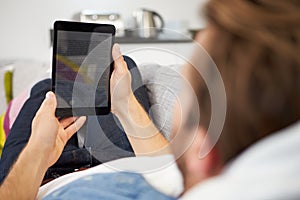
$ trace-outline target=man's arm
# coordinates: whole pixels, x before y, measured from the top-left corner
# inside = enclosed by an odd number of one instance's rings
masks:
[[[118,43],[117,45],[114,45],[112,54],[115,62],[114,69],[111,80],[112,102],[112,111],[119,119],[126,133],[134,151],[136,155],[157,155],[170,153],[168,141],[164,137],[158,130],[151,120],[148,115],[143,108],[139,103],[135,97],[131,88],[131,76],[123,57],[120,51]]]
[[[156,155],[167,154],[171,153],[169,149],[169,142],[165,138],[158,130],[151,120],[148,115],[143,108],[136,99],[134,95],[131,95],[129,100],[128,107],[124,106],[124,108],[117,115],[124,129],[133,148],[136,155]]]
[[[85,122],[85,117],[76,118],[70,117],[59,122],[55,116],[56,102],[55,95],[51,92],[49,92],[37,113],[32,124],[32,133],[27,145],[25,147],[3,183],[0,187],[0,195],[1,199],[8,199],[12,200],[17,199],[33,199],[35,198],[45,173],[47,169],[57,161],[66,143],[69,139]]]
[[[0,188],[0,197],[4,199],[34,199],[37,193],[39,187],[43,179],[45,173],[48,167],[46,164],[46,160],[44,156],[37,150],[39,149],[34,149],[29,146],[27,148],[26,146],[13,166],[10,172],[7,177],[4,181]]]

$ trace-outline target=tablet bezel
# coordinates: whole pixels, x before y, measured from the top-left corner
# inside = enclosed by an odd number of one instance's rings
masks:
[[[111,51],[114,43],[115,29],[114,25],[106,24],[84,23],[80,22],[64,21],[55,21],[54,26],[53,48],[52,63],[52,90],[55,94],[56,72],[56,66],[57,44],[57,32],[61,30],[64,31],[89,32],[92,33],[94,32],[105,33],[113,34],[112,35]],[[61,108],[57,108],[55,113],[57,117],[79,116],[96,115],[106,115],[110,113],[111,107],[110,83],[110,82],[109,80],[108,87],[108,98],[107,107],[81,107]],[[113,69],[114,62],[113,61],[112,54],[110,54],[111,60],[109,78],[110,79]]]

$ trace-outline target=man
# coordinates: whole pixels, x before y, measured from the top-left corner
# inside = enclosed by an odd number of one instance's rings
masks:
[[[0,196],[5,197],[8,199],[33,198],[36,194],[46,171],[51,166],[57,161],[67,141],[71,138],[73,134],[77,132],[85,122],[85,117],[76,118],[76,117],[67,118],[60,121],[55,117],[54,112],[56,108],[56,98],[53,93],[48,92],[45,99],[37,113],[32,123],[32,132],[28,143],[22,152],[3,183],[0,190]],[[154,155],[158,153],[167,153],[170,151],[161,147],[167,146],[167,140],[160,134],[150,135],[159,132],[148,116],[145,111],[131,91],[131,77],[126,63],[120,53],[119,45],[114,45],[113,53],[113,57],[115,61],[115,69],[112,75],[111,81],[112,93],[112,111],[118,118],[121,122],[124,129],[127,133],[143,133],[149,139],[140,138],[135,135],[128,135],[128,138],[133,148],[136,155],[142,154],[150,152]],[[15,191],[11,190],[11,186],[15,188]],[[156,152],[157,149],[163,149],[159,152]],[[41,141],[46,143],[41,145]],[[25,171],[29,173],[21,173]]]
[[[298,56],[300,35],[299,34],[300,4],[295,1],[242,1],[228,0],[224,1],[210,0],[206,8],[209,24],[205,31],[201,32],[197,38],[216,63],[224,81],[227,95],[227,114],[222,134],[215,146],[199,159],[199,155],[206,137],[211,143],[214,138],[207,132],[211,113],[210,107],[210,94],[202,79],[193,67],[187,64],[184,75],[190,80],[198,99],[197,105],[190,99],[190,92],[183,94],[184,107],[176,106],[174,136],[184,144],[194,138],[192,144],[177,161],[184,178],[184,192],[181,198],[186,199],[296,199],[300,198],[299,185],[299,157],[296,152],[300,142],[298,121],[300,117],[300,61]],[[0,189],[1,197],[11,199],[34,198],[46,169],[54,163],[68,138],[83,124],[85,118],[79,118],[73,124],[73,118],[58,122],[54,116],[55,98],[51,92],[43,103],[34,120],[31,138]],[[118,116],[127,133],[134,150],[139,153],[154,152],[169,153],[163,148],[168,144],[158,132],[133,96],[130,90],[130,75],[115,45],[114,49],[115,69],[112,81],[112,110]],[[174,199],[158,191],[140,176],[132,173],[120,173],[98,174],[82,177],[59,188],[45,197],[46,199],[73,198],[80,198],[99,199]],[[180,145],[177,141],[172,147],[175,157],[179,156]],[[46,139],[49,141],[42,149],[36,150],[37,143]],[[194,120],[193,110],[200,110],[201,121]],[[39,134],[39,129],[47,130],[47,138]],[[120,99],[125,99],[125,108],[118,104]],[[35,165],[29,155],[36,152]],[[48,127],[44,128],[50,121],[55,129]],[[122,87],[122,93],[113,93]],[[210,66],[201,66],[207,69],[209,75]],[[196,135],[190,134],[192,130],[196,130]],[[197,50],[193,59],[197,59]],[[216,78],[210,75],[212,81]],[[149,141],[144,142],[145,136]],[[25,179],[31,177],[30,181]],[[275,135],[279,131],[283,132]],[[12,188],[16,188],[12,193]]]

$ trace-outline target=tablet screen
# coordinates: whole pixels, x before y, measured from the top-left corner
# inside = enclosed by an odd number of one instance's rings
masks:
[[[84,110],[89,114],[93,114],[86,109],[105,108],[109,107],[110,100],[109,87],[110,76],[112,59],[111,54],[112,42],[113,42],[111,33],[96,32],[88,32],[64,30],[57,30],[56,35],[55,75],[54,87],[58,103],[56,108],[61,109],[72,108],[73,112],[79,109]]]

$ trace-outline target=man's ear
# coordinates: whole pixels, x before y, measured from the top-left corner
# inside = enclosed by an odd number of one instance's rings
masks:
[[[220,170],[221,163],[220,160],[219,154],[216,147],[212,148],[212,150],[202,158],[200,156],[200,150],[206,148],[201,148],[204,144],[206,133],[206,132],[203,128],[199,127],[194,141],[190,148],[190,153],[187,163],[187,167],[190,173],[191,172],[196,176],[200,176],[197,178],[202,179],[207,178],[216,175]]]

